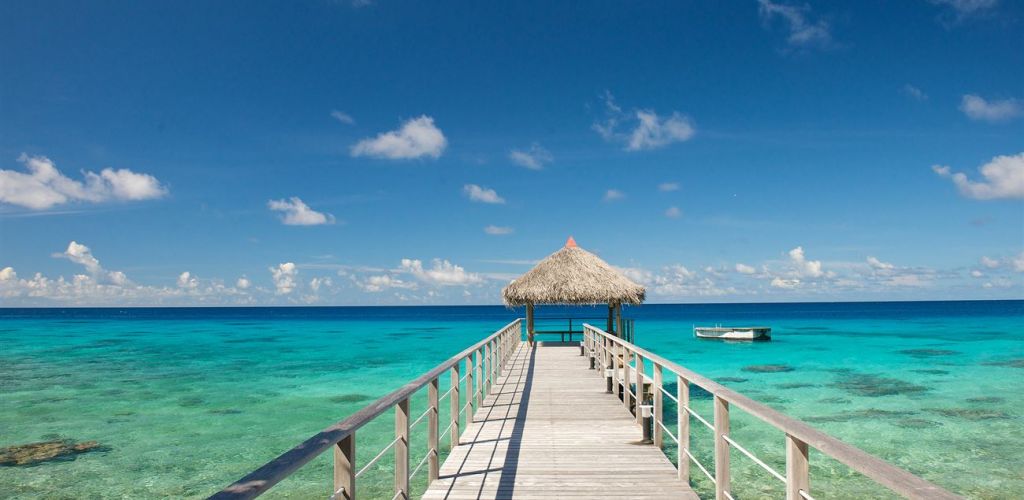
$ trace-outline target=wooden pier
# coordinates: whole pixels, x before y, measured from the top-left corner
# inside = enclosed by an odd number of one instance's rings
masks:
[[[731,452],[736,452],[765,470],[764,479],[781,481],[787,500],[814,500],[809,463],[812,448],[907,498],[951,500],[959,497],[914,475],[607,332],[586,324],[581,343],[531,346],[523,342],[522,321],[518,319],[416,379],[312,437],[212,496],[218,499],[255,498],[321,454],[333,449],[334,462],[333,489],[324,495],[339,500],[359,498],[358,477],[388,454],[394,458],[393,500],[412,498],[411,479],[423,473],[428,484],[424,499],[655,498],[698,498],[690,487],[691,474],[703,474],[715,485],[715,500],[731,500]],[[741,410],[784,433],[785,471],[775,470],[730,436],[730,407]],[[367,423],[393,409],[395,438],[382,450],[356,453],[357,432]],[[690,451],[690,425],[703,425],[713,431],[714,463],[702,464]],[[713,415],[700,415],[689,405],[691,384],[713,394]],[[411,431],[426,432],[428,452],[422,457],[410,457]],[[426,389],[426,410],[412,418],[409,399]],[[675,423],[663,421],[665,400],[675,401],[681,409]],[[662,451],[668,439],[678,444],[675,466]],[[676,381],[676,391],[666,391],[667,381]],[[440,459],[444,449],[451,449],[443,465]],[[443,423],[440,408],[451,408]],[[442,395],[441,380],[451,381]],[[647,427],[650,440],[645,442],[642,427]]]
[[[433,500],[497,499],[586,498],[607,498],[614,492],[635,499],[697,498],[688,485],[679,480],[675,467],[657,447],[642,444],[641,428],[619,400],[605,392],[604,380],[590,372],[587,358],[581,357],[578,345],[542,346],[532,349],[524,342],[516,348],[501,378],[500,376],[440,470],[438,479],[432,482],[422,498]]]

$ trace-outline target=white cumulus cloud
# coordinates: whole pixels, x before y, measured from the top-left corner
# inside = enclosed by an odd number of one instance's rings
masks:
[[[292,293],[296,287],[296,280],[298,272],[296,265],[290,261],[285,263],[281,263],[276,267],[269,267],[277,295],[284,295]]]
[[[737,263],[735,266],[735,270],[739,273],[748,275],[756,273],[756,268],[742,263]]]
[[[463,187],[464,194],[469,197],[470,200],[478,202],[493,204],[504,204],[505,200],[493,189],[488,188],[473,184],[468,184]]]
[[[400,160],[426,157],[439,158],[447,146],[447,140],[442,132],[434,123],[434,119],[425,115],[407,121],[397,130],[382,133],[374,138],[363,139],[351,147],[351,155],[355,157],[362,156],[384,159]]]
[[[199,286],[198,279],[191,275],[190,271],[186,271],[181,273],[178,277],[177,282],[177,287],[185,289],[194,289]]]
[[[774,277],[770,283],[771,287],[783,289],[792,289],[797,287],[800,283],[800,279],[784,279],[780,277]]]
[[[251,285],[251,281],[247,277],[243,276],[237,279],[236,283],[236,287],[240,290],[247,290]]]
[[[807,260],[802,246],[798,246],[788,252],[791,262],[799,276],[804,277],[817,278],[823,276],[822,266],[821,261],[813,260]]]
[[[1009,99],[989,101],[977,95],[967,94],[962,97],[961,103],[959,109],[968,117],[973,120],[996,122],[1006,121],[1019,116],[1023,113],[1021,102],[1015,99]]]
[[[409,273],[421,281],[435,286],[469,285],[483,282],[483,278],[477,274],[468,272],[463,268],[446,260],[438,259],[433,259],[431,268],[424,268],[422,261],[415,259],[401,259],[401,270]]]
[[[512,162],[523,167],[534,170],[539,170],[543,169],[544,165],[553,161],[553,157],[550,152],[543,148],[538,143],[534,143],[526,150],[514,149],[509,153],[509,157]]]
[[[962,195],[973,199],[986,200],[1005,198],[1024,198],[1024,152],[1016,155],[994,157],[991,161],[978,168],[983,180],[974,181],[968,178],[966,174],[959,172],[954,173],[949,166],[936,165],[931,168],[934,172],[943,177],[950,178]]]
[[[603,121],[593,123],[592,128],[607,141],[625,143],[625,151],[637,151],[655,149],[674,143],[687,141],[695,135],[696,129],[691,119],[683,114],[673,111],[669,116],[660,116],[652,109],[638,109],[627,112],[617,105],[611,93],[607,91],[604,96],[605,112],[606,117]]]
[[[884,262],[872,256],[870,256],[866,259],[869,266],[873,269],[883,271],[892,271],[895,267],[893,264]]]
[[[99,174],[89,171],[83,172],[84,180],[80,181],[69,178],[59,171],[53,161],[43,156],[29,156],[23,153],[18,159],[27,169],[28,173],[11,170],[0,170],[0,202],[21,206],[31,209],[40,210],[71,202],[101,202],[113,200],[139,200],[159,198],[167,194],[167,189],[154,177],[148,174],[136,173],[128,169],[103,169]]]
[[[307,205],[298,197],[291,197],[290,199],[272,200],[268,201],[268,208],[273,211],[283,212],[281,219],[285,225],[304,225],[302,226],[314,225],[333,224],[336,218],[331,214],[318,212],[312,209]]]

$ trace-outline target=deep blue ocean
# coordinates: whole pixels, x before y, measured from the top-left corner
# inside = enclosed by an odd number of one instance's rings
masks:
[[[32,465],[0,466],[0,498],[86,498],[204,497],[522,315],[524,311],[495,306],[459,307],[379,307],[0,309],[0,447],[50,440],[97,441],[101,446],[92,451]],[[636,343],[952,490],[971,498],[1022,498],[1024,488],[1024,301],[650,305],[626,308],[623,314],[636,320]],[[841,465],[812,452],[812,489],[818,498],[882,497],[887,494]],[[782,434],[750,417],[734,412],[733,437],[771,464],[783,467]],[[272,490],[270,497],[327,497],[331,488],[330,456],[324,456]],[[738,498],[779,498],[781,484],[735,453],[733,486]],[[690,329],[694,325],[765,325],[773,327],[772,342],[730,343],[694,339]],[[388,413],[359,433],[363,459],[389,442],[392,423]],[[606,307],[538,308],[539,318],[573,316],[603,326]],[[362,496],[384,495],[390,486],[390,464],[385,460],[360,481]],[[711,460],[711,438],[695,431],[692,445],[699,459]],[[767,373],[750,368],[768,364],[785,365],[790,371]],[[710,401],[696,398],[694,407],[710,416]],[[699,479],[694,485],[705,493],[709,485]],[[422,411],[424,395],[412,403]]]

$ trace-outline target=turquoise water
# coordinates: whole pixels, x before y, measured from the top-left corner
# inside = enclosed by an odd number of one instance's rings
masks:
[[[206,496],[507,323],[517,312],[498,307],[413,308],[162,309],[96,310],[0,310],[0,447],[58,438],[99,442],[103,449],[36,465],[0,467],[0,498]],[[637,343],[959,493],[974,498],[1024,497],[1024,301],[1001,302],[644,306],[626,311],[637,320]],[[862,498],[886,493],[841,465],[812,452],[812,489],[819,498]],[[737,441],[780,470],[784,467],[782,434],[734,409],[732,434]],[[759,323],[774,328],[773,342],[749,344],[695,340],[690,333],[692,323]],[[270,496],[298,498],[331,494],[329,455],[310,464],[273,490]],[[782,484],[733,452],[733,488],[739,498],[778,498]],[[387,413],[358,433],[361,462],[390,441],[392,419]],[[359,481],[362,495],[383,497],[390,486],[391,464],[386,459]],[[698,459],[711,466],[711,438],[694,422],[693,447]],[[783,364],[793,370],[774,373],[744,371],[745,366]],[[422,455],[425,432],[414,430],[413,466]],[[576,310],[543,310],[549,314],[601,315],[602,308]],[[694,394],[694,407],[710,418],[710,399]],[[414,418],[424,410],[424,393],[412,402]],[[706,493],[710,484],[697,478],[695,485]]]

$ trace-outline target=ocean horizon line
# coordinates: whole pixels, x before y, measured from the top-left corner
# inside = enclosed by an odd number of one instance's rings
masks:
[[[358,309],[381,308],[425,308],[448,307],[505,307],[502,303],[494,304],[406,304],[324,305],[285,304],[279,305],[192,305],[188,306],[172,305],[94,306],[0,306],[0,310],[43,310],[48,309],[59,310],[74,309],[78,310],[93,309],[125,310],[130,309],[232,309],[242,310],[247,309],[332,309],[343,308]],[[898,304],[902,303],[913,304],[944,303],[991,303],[1024,302],[1024,298],[1015,298],[1011,299],[950,299],[904,300],[850,300],[828,301],[782,301],[760,302],[651,302],[628,307],[661,306],[701,306],[778,305],[845,304]],[[598,307],[604,304],[572,306],[573,307]],[[544,307],[564,307],[566,306],[552,305]],[[514,306],[507,309],[515,309],[522,306]]]

